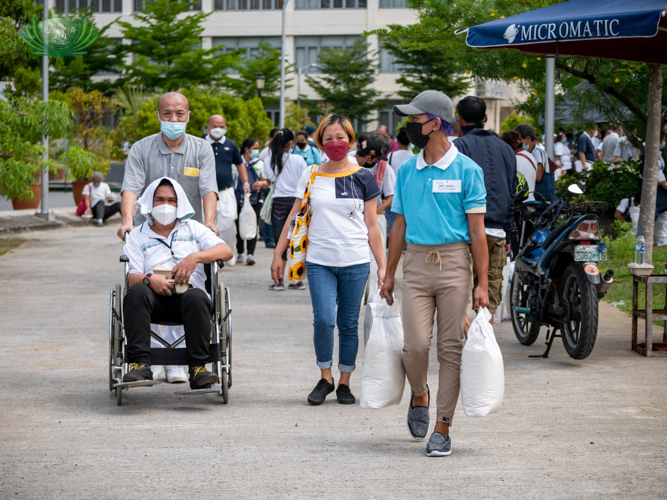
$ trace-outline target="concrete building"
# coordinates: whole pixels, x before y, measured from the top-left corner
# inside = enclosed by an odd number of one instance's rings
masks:
[[[288,0],[286,11],[286,60],[299,70],[299,75],[291,75],[294,85],[285,92],[289,102],[297,99],[297,78],[299,78],[301,94],[310,99],[318,98],[305,81],[305,74],[317,75],[317,68],[312,66],[321,48],[347,47],[364,32],[394,24],[407,25],[417,22],[417,11],[407,9],[405,0]],[[193,10],[213,13],[206,21],[202,39],[202,48],[209,48],[221,45],[225,50],[246,49],[250,55],[260,42],[267,42],[277,48],[281,47],[281,11],[284,0],[200,0],[193,6]],[[379,112],[378,121],[394,130],[400,120],[393,113],[393,105],[404,101],[395,93],[399,88],[396,82],[399,72],[390,53],[382,48],[377,36],[371,36],[368,40],[372,50],[378,51],[380,70],[375,86],[387,98],[387,107]],[[131,22],[133,12],[141,9],[143,0],[49,0],[49,5],[65,13],[79,7],[93,6],[98,27],[105,26],[119,17]],[[475,84],[471,79],[471,90],[487,100],[489,111],[489,128],[499,129],[502,122],[511,112],[508,89],[503,85]],[[279,109],[277,104],[266,111],[276,124],[279,120]],[[107,35],[121,39],[121,31],[114,25]]]

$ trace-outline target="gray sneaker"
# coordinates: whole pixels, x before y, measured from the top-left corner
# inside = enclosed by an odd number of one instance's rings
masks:
[[[416,440],[423,440],[426,436],[429,430],[430,422],[429,408],[430,404],[430,389],[427,383],[427,390],[429,399],[429,406],[420,406],[413,407],[412,402],[415,393],[411,391],[411,394],[409,408],[407,415],[407,424],[408,430],[412,438]]]
[[[452,451],[452,445],[450,436],[446,438],[443,434],[439,432],[434,432],[431,436],[426,449],[426,455],[430,457],[438,456],[447,456],[451,455]]]
[[[272,283],[269,287],[269,290],[274,291],[283,291],[285,290],[284,285],[282,279],[281,281],[280,279],[279,284]]]

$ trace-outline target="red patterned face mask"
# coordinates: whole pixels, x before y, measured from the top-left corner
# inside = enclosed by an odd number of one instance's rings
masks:
[[[331,141],[324,144],[323,147],[326,154],[331,160],[335,161],[339,161],[346,157],[347,153],[349,149],[349,143],[344,141]]]

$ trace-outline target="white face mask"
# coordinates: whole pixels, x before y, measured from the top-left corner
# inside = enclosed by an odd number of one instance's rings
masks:
[[[163,225],[168,225],[172,223],[177,217],[177,207],[167,204],[164,204],[153,207],[151,214],[154,220]]]
[[[215,140],[222,138],[226,133],[226,129],[219,127],[218,127],[211,129],[209,132],[212,138],[217,139]]]

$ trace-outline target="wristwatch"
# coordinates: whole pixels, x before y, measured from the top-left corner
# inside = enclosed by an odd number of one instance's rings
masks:
[[[150,277],[153,275],[146,275],[143,280],[143,284],[147,286],[150,286],[151,282]]]

